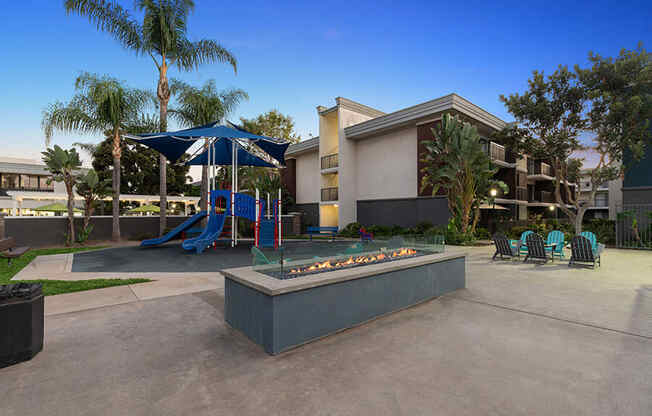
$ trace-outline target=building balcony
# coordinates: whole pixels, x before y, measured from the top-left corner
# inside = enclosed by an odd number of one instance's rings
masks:
[[[321,169],[322,173],[327,173],[336,172],[339,165],[339,156],[336,152],[335,154],[326,155],[321,157]]]
[[[498,165],[505,167],[516,167],[516,162],[510,153],[505,148],[505,147],[494,142],[489,142],[488,147],[484,146],[492,162]]]
[[[527,167],[528,175],[528,179],[539,180],[554,180],[554,175],[552,167],[546,163],[540,162],[530,159],[528,159]]]
[[[324,202],[331,202],[338,201],[338,188],[336,187],[329,187],[327,188],[322,188],[321,191],[321,201]]]
[[[553,192],[547,191],[534,191],[530,196],[528,199],[528,202],[533,203],[555,203],[555,200]]]
[[[516,193],[516,200],[523,201],[527,201],[528,199],[528,192],[526,187],[517,187],[516,190],[515,195]]]

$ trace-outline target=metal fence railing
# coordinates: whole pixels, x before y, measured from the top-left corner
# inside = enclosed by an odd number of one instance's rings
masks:
[[[626,204],[617,207],[616,232],[616,243],[619,248],[629,248],[652,249],[652,204]]]
[[[321,157],[321,170],[334,168],[338,167],[338,154],[336,153],[337,154],[332,154]]]
[[[331,187],[327,188],[322,188],[321,191],[321,201],[325,202],[330,201],[337,201],[338,199],[338,188],[336,187]]]

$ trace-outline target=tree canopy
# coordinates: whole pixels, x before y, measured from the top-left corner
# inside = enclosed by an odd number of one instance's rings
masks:
[[[575,224],[577,234],[581,231],[583,217],[593,200],[600,183],[618,178],[626,169],[624,154],[630,152],[635,160],[639,159],[651,141],[650,122],[652,115],[652,58],[641,45],[634,51],[622,50],[617,58],[606,58],[593,53],[589,54],[590,68],[583,68],[578,65],[571,71],[563,65],[546,78],[542,72],[536,71],[528,82],[528,91],[500,97],[517,122],[496,135],[517,153],[525,153],[532,157],[551,163],[555,170],[555,199],[560,208]],[[597,165],[590,171],[592,188],[589,200],[581,200],[571,189],[571,184],[577,181],[583,160],[574,157],[575,152],[587,149],[597,153],[599,159]],[[588,140],[580,140],[581,135],[588,136]],[[574,206],[574,211],[568,207],[567,202]]]
[[[285,140],[293,143],[297,143],[301,141],[301,136],[294,131],[295,126],[294,121],[291,116],[282,114],[277,110],[271,110],[252,119],[240,118],[241,124],[244,129],[252,133]]]

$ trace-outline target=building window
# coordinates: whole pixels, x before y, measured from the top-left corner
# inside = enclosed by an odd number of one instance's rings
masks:
[[[2,173],[1,176],[1,185],[0,185],[2,189],[9,189],[14,190],[19,188],[19,176],[16,174]]]
[[[606,193],[597,193],[595,196],[595,206],[600,207],[604,207],[608,206],[608,194]]]
[[[20,177],[20,188],[26,190],[38,190],[39,186],[39,180],[38,176],[21,174]]]

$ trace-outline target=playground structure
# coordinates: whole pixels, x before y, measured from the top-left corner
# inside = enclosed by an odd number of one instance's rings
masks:
[[[209,217],[206,228],[196,237],[183,241],[182,246],[185,250],[194,251],[198,254],[202,253],[205,249],[220,240],[227,217],[231,218],[231,242],[232,246],[238,245],[237,225],[237,218],[246,218],[254,223],[254,246],[259,247],[271,247],[278,248],[282,242],[281,207],[281,200],[273,200],[271,204],[259,199],[259,191],[256,189],[256,199],[245,193],[235,193],[229,190],[212,190],[210,194]],[[224,207],[218,202],[221,198],[225,201]],[[273,214],[270,214],[270,204],[274,207]],[[267,216],[263,214],[267,205]],[[180,233],[175,228],[176,234]],[[189,223],[188,228],[193,225]]]
[[[238,245],[238,217],[245,217],[254,223],[254,246],[279,248],[282,244],[281,197],[281,189],[278,190],[278,199],[271,201],[269,193],[266,200],[261,200],[259,190],[255,190],[255,198],[247,194],[238,192],[238,166],[253,166],[273,168],[277,166],[255,155],[256,152],[276,161],[282,166],[284,165],[284,154],[289,144],[268,137],[255,135],[236,127],[223,126],[212,123],[207,125],[171,133],[148,134],[139,136],[125,136],[158,151],[172,161],[179,159],[192,144],[199,140],[206,142],[186,164],[208,166],[209,178],[209,194],[207,211],[201,211],[165,235],[141,242],[142,247],[154,246],[164,243],[185,232],[208,215],[207,225],[198,236],[183,241],[182,246],[185,250],[194,251],[199,254],[218,241],[223,233],[227,217],[231,217],[231,247]],[[231,190],[216,189],[217,166],[231,165]],[[226,200],[224,210],[219,212],[218,200]],[[264,215],[266,207],[268,213]]]

